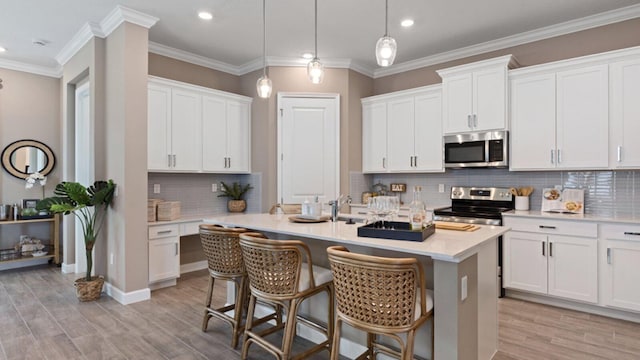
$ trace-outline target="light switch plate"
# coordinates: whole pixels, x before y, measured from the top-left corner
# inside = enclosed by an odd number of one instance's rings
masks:
[[[445,191],[445,186],[444,184],[440,184],[439,183],[438,188],[439,193],[444,193]]]
[[[159,189],[161,189],[160,184],[154,184],[153,187],[153,193],[155,194],[159,194],[161,190]]]

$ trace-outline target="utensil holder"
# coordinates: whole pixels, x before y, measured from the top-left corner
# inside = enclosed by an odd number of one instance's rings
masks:
[[[516,196],[515,199],[515,210],[529,210],[530,207],[529,196]]]

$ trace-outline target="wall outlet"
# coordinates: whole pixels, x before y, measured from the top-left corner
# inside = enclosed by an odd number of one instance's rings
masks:
[[[161,190],[160,191],[161,187],[160,184],[154,184],[153,187],[153,193],[155,194],[159,194]]]
[[[211,191],[215,193],[216,192],[218,191],[218,184],[214,183],[211,186]]]
[[[440,193],[444,193],[445,191],[445,185],[443,184],[439,184],[438,187],[438,192]]]
[[[467,292],[468,278],[466,275],[462,277],[461,282],[461,301],[464,301],[467,297]]]

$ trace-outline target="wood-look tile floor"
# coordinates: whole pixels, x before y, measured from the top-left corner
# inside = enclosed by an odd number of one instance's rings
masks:
[[[206,270],[182,275],[177,286],[154,291],[151,300],[125,306],[106,296],[95,302],[81,303],[77,301],[72,284],[76,274],[61,274],[58,267],[41,267],[0,272],[0,359],[218,359],[222,360],[239,359],[239,349],[230,348],[229,326],[211,318],[207,332],[200,331],[203,311],[203,304],[208,279]],[[533,359],[640,359],[640,324],[633,323],[511,299],[500,299],[499,304],[499,350],[494,360]],[[250,359],[272,359],[269,354],[252,345]],[[225,289],[217,286],[215,303],[220,304],[225,301]],[[306,341],[297,338],[294,347],[298,350],[307,345]],[[321,352],[311,359],[329,359],[328,352]]]

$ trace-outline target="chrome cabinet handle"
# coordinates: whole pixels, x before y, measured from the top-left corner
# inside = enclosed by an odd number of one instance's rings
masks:
[[[384,156],[382,159],[382,165],[385,170],[386,168],[386,159]]]
[[[473,114],[473,119],[474,127],[476,127],[476,129],[478,125],[477,114]]]
[[[550,160],[551,164],[554,164],[554,151],[552,148],[550,152],[551,154]]]
[[[545,243],[544,241],[541,243],[542,247],[542,255],[545,256]]]
[[[624,232],[624,235],[627,235],[640,236],[640,232]]]
[[[622,146],[618,146],[617,149],[617,162],[621,162],[622,160]]]
[[[552,254],[552,242],[549,242],[549,255],[550,257],[554,256]]]
[[[469,128],[472,128],[471,121],[471,116],[470,113],[467,117],[467,124]]]
[[[418,167],[417,160],[417,156],[414,156],[414,167]]]
[[[557,162],[559,165],[562,161],[561,149],[558,149],[557,152]]]
[[[555,226],[551,226],[539,225],[539,228],[542,229],[556,229],[556,227]]]
[[[175,255],[178,256],[179,254],[178,245],[177,241],[175,244],[174,242],[175,248]]]
[[[172,230],[165,230],[161,231],[158,231],[157,234],[167,234],[172,232]]]
[[[173,159],[173,167],[176,167],[176,162],[177,164],[176,159],[176,155],[174,154],[172,155]]]
[[[607,248],[607,264],[611,264],[611,249],[609,248]]]
[[[166,155],[168,156],[168,167],[171,167],[171,154]]]
[[[228,168],[231,168],[231,159],[232,158],[228,157]]]

